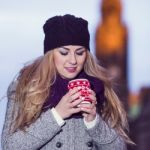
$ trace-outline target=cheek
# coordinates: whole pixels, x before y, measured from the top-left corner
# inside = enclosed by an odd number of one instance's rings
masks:
[[[63,58],[62,60],[59,55],[54,55],[54,63],[56,67],[56,69],[61,68],[62,65],[63,67],[64,60],[63,62]]]
[[[63,69],[63,61],[59,60],[58,59],[55,63],[56,68],[59,73],[61,73]]]
[[[83,57],[78,60],[80,61],[78,61],[80,65],[84,65],[86,59],[86,55],[84,56]]]
[[[59,66],[61,63],[62,62],[58,59],[56,59],[54,60],[55,66]]]

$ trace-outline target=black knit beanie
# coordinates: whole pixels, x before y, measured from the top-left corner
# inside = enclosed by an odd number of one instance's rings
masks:
[[[55,48],[63,46],[72,45],[78,45],[83,46],[89,50],[90,50],[89,43],[90,37],[88,29],[88,22],[82,18],[79,18],[69,14],[67,14],[63,16],[55,16],[47,20],[43,27],[44,33],[45,33],[44,46],[44,54],[50,50],[52,50]]]

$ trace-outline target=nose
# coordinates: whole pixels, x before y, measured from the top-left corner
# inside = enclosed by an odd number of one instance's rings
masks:
[[[75,54],[70,54],[69,63],[73,65],[77,64],[77,60]]]

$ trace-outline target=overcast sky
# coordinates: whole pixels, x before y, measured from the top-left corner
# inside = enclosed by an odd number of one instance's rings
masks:
[[[0,0],[0,98],[5,95],[7,87],[24,63],[37,57],[43,53],[43,41],[44,35],[42,29],[44,23],[50,16],[65,14],[69,13],[73,14],[77,16],[81,16],[89,21],[89,28],[91,36],[91,41],[90,45],[94,53],[94,39],[95,29],[97,25],[101,18],[100,15],[100,0],[46,0],[42,1],[32,0],[21,1],[15,0],[11,1],[5,0]],[[123,19],[128,27],[129,31],[129,43],[128,47],[129,55],[129,85],[130,91],[135,92],[139,91],[142,86],[146,86],[150,85],[150,20],[149,22],[150,14],[150,10],[149,8],[150,4],[150,0],[141,0],[137,2],[136,0],[124,0],[123,3],[124,4]],[[0,103],[0,116],[4,116],[6,103],[5,98]],[[1,117],[0,122],[3,122],[4,117]],[[2,126],[2,123],[0,123],[0,130]]]

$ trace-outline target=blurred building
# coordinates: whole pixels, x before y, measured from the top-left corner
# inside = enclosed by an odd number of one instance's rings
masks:
[[[110,74],[113,76],[115,83],[116,83],[114,88],[121,100],[123,100],[126,105],[127,103],[128,92],[127,75],[127,29],[124,23],[123,23],[121,15],[122,15],[122,8],[120,0],[102,0],[102,1],[101,9],[102,19],[97,28],[96,35],[96,55],[101,65],[109,69]]]
[[[150,148],[150,129],[149,131],[150,123],[150,87],[143,87],[140,92],[139,97],[139,99],[141,107],[140,114],[135,118],[131,118],[130,125],[130,136],[132,139],[136,144],[136,146],[129,146],[128,149],[131,150],[149,150]]]

